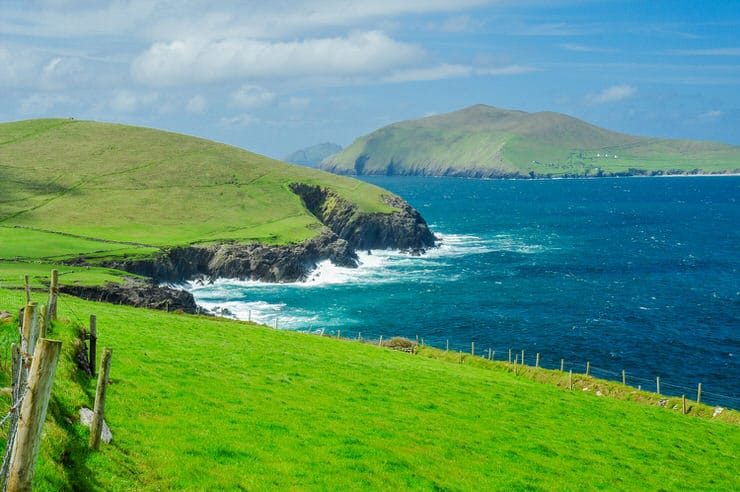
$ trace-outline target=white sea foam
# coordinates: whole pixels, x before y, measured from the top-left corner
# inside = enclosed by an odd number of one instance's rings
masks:
[[[436,233],[440,240],[438,247],[429,249],[424,255],[414,255],[396,250],[379,250],[358,253],[358,268],[350,268],[334,265],[328,260],[320,262],[305,281],[292,283],[275,283],[252,280],[218,279],[211,283],[189,282],[182,286],[193,294],[198,304],[220,315],[272,325],[278,318],[278,326],[286,328],[304,328],[320,322],[326,327],[326,319],[321,319],[314,313],[287,306],[281,303],[270,303],[260,300],[245,300],[245,294],[260,298],[260,292],[274,293],[278,289],[334,288],[346,285],[400,283],[404,282],[435,283],[440,281],[439,272],[450,265],[444,259],[502,251],[530,254],[544,251],[545,247],[538,244],[528,244],[523,240],[510,235],[503,234],[485,238],[474,235]],[[456,281],[461,275],[446,272],[443,280]]]

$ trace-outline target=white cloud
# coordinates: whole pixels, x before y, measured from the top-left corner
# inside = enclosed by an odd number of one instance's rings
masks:
[[[385,82],[397,82],[426,81],[439,80],[453,78],[461,78],[473,76],[503,76],[525,74],[540,70],[534,67],[519,65],[511,65],[494,67],[476,66],[456,64],[449,64],[443,63],[435,66],[412,68],[397,70],[388,76],[381,79]]]
[[[565,50],[574,52],[591,53],[607,53],[617,51],[610,48],[604,48],[584,45],[580,44],[572,43],[564,43],[559,45],[559,47]]]
[[[483,26],[483,22],[479,19],[475,19],[469,15],[457,15],[447,19],[440,24],[434,23],[429,24],[429,29],[445,32],[454,33],[478,30]]]
[[[722,116],[723,112],[719,110],[710,110],[698,116],[703,119],[716,119]]]
[[[189,99],[186,104],[186,111],[196,114],[201,114],[205,112],[208,108],[208,104],[206,100],[203,96],[197,95]]]
[[[614,85],[604,89],[598,93],[586,95],[586,100],[591,103],[596,104],[601,104],[621,101],[632,97],[637,91],[636,87],[625,84]]]
[[[720,48],[698,49],[679,49],[670,51],[671,54],[691,56],[725,56],[740,57],[740,47],[731,47],[727,48]]]
[[[252,109],[265,106],[271,104],[277,98],[275,93],[267,90],[260,86],[256,85],[244,84],[235,92],[230,96],[233,103],[240,107],[247,109]]]
[[[126,90],[115,90],[112,98],[110,101],[110,106],[114,111],[124,113],[131,113],[136,111],[155,102],[159,96],[155,93],[147,93],[141,94]]]
[[[235,116],[229,117],[225,117],[220,119],[220,123],[225,126],[249,126],[260,122],[260,118],[253,115],[247,113],[243,113]]]
[[[20,100],[18,112],[23,115],[31,115],[35,116],[44,115],[48,116],[49,111],[53,108],[59,105],[70,103],[71,99],[67,96],[63,95],[43,93],[44,94],[33,94]]]
[[[323,38],[312,38],[299,41],[275,42],[233,38],[207,42],[191,39],[155,44],[133,61],[131,69],[134,78],[143,83],[156,86],[168,86],[191,83],[205,83],[236,78],[338,77],[376,74],[416,62],[425,54],[419,46],[395,41],[380,31],[353,32],[345,37]]]

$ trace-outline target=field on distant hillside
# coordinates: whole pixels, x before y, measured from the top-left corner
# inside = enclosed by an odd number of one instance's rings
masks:
[[[708,142],[646,138],[627,135],[600,128],[566,115],[551,112],[529,113],[477,105],[460,111],[392,124],[359,138],[344,150],[324,161],[322,168],[338,173],[357,174],[453,175],[486,177],[547,176],[588,176],[624,174],[701,172],[706,173],[740,172],[740,147]]]
[[[58,371],[36,479],[37,489],[150,490],[184,489],[199,490],[265,489],[578,490],[601,488],[668,490],[731,490],[737,487],[740,427],[642,404],[595,396],[593,392],[571,391],[513,374],[507,364],[465,361],[432,354],[415,356],[367,345],[212,318],[172,314],[84,301],[63,296],[60,301],[61,322],[54,326],[53,336],[63,339],[66,352]],[[113,347],[112,381],[105,411],[115,439],[95,454],[85,448],[88,430],[75,423],[79,406],[91,406],[95,382],[78,374],[72,362],[73,339],[79,324],[92,312],[98,316],[99,347]],[[0,310],[15,311],[22,297],[19,291],[0,290]],[[1,324],[5,344],[14,328]]]

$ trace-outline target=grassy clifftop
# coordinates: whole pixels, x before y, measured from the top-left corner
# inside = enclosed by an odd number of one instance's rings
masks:
[[[680,173],[697,171],[707,173],[740,172],[740,147],[708,142],[656,139],[631,136],[603,129],[566,115],[550,112],[532,113],[500,109],[483,105],[477,105],[460,111],[392,124],[356,140],[343,151],[324,160],[322,168],[338,173],[365,174],[453,175],[491,177],[558,176],[588,176],[622,174]]]
[[[61,297],[60,318],[51,335],[64,341],[65,353],[57,374],[36,477],[37,490],[301,490],[589,490],[593,489],[728,490],[736,488],[740,427],[735,423],[697,417],[666,409],[594,395],[596,381],[583,381],[592,391],[582,391],[580,375],[575,392],[513,373],[509,365],[467,356],[461,365],[456,355],[430,351],[412,355],[373,346],[212,318],[172,314]],[[73,363],[78,321],[93,312],[98,316],[98,347],[113,347],[113,362],[105,414],[115,440],[95,454],[86,449],[88,431],[77,423],[78,408],[92,405],[96,382],[80,374]],[[0,310],[15,311],[23,293],[0,290]],[[0,323],[0,334],[6,342],[16,327]],[[736,419],[735,412],[725,411],[721,416]]]
[[[31,261],[44,263],[40,270],[47,272],[50,264],[82,256],[93,258],[150,256],[163,248],[185,245],[224,242],[281,244],[302,242],[317,235],[323,226],[288,187],[292,183],[303,183],[325,187],[356,206],[358,211],[387,213],[395,210],[382,200],[385,190],[359,181],[284,163],[237,148],[193,137],[138,127],[63,119],[42,119],[0,124],[0,280],[15,280],[16,267],[8,261]],[[87,276],[83,270],[76,280],[85,283],[99,283],[102,278],[115,280],[116,272],[99,272]],[[74,273],[74,267],[64,267],[64,273]]]

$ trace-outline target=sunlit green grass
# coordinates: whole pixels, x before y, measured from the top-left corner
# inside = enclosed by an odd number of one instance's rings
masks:
[[[88,431],[65,419],[74,419],[79,405],[92,405],[93,381],[75,378],[68,359],[62,365],[55,384],[53,421],[47,426],[37,480],[38,490],[57,490],[60,484],[104,490],[328,489],[563,490],[611,489],[696,490],[731,490],[737,486],[740,427],[635,403],[594,396],[591,392],[569,391],[479,363],[463,363],[407,354],[363,344],[259,327],[251,324],[87,302],[65,297],[60,302],[60,315],[73,322],[95,312],[98,318],[99,345],[114,348],[107,413],[115,441],[93,455],[83,447]],[[73,328],[61,322],[54,328],[69,353]],[[6,302],[18,293],[0,290],[0,310]]]

